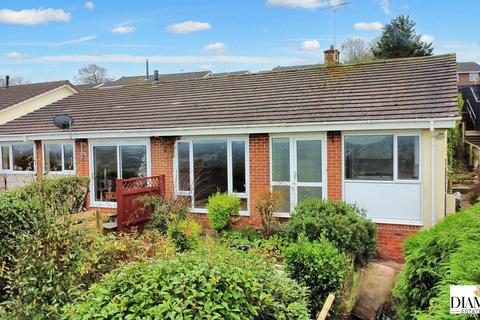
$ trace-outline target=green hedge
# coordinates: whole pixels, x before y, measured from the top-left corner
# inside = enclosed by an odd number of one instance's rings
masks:
[[[275,271],[271,264],[250,253],[231,251],[221,248],[210,250],[181,254],[171,260],[155,260],[150,262],[132,263],[105,276],[100,283],[93,285],[84,298],[66,307],[64,319],[238,319],[309,319],[307,304],[307,289],[299,285],[293,280]]]
[[[376,254],[377,241],[376,238],[376,227],[374,223],[365,217],[363,210],[344,202],[340,202],[325,200],[311,199],[300,203],[296,206],[291,218],[285,226],[285,231],[290,238],[294,240],[302,233],[311,241],[319,240],[323,235],[338,248],[351,256],[356,265],[362,265],[366,264],[368,260]]]
[[[423,231],[408,240],[405,246],[405,253],[406,265],[404,270],[401,274],[395,288],[395,295],[398,300],[396,306],[397,311],[402,319],[448,319],[452,317],[449,313],[450,285],[480,285],[480,203],[473,207],[448,217],[429,230]],[[464,314],[456,316],[456,319],[474,319],[474,316]]]
[[[217,193],[209,197],[207,206],[208,214],[208,219],[211,227],[216,230],[220,231],[224,229],[228,226],[229,222],[231,216],[238,216],[241,208],[241,203],[239,198],[235,195],[230,195],[227,193],[223,193],[217,192]]]

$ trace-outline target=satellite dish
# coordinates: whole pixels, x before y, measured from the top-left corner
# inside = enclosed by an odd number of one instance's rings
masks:
[[[62,129],[67,129],[67,127],[70,131],[70,139],[72,139],[72,131],[73,119],[71,116],[67,115],[58,115],[53,118],[53,123],[57,128]]]
[[[71,116],[67,115],[58,115],[53,118],[53,123],[56,127],[60,129],[64,129],[71,128],[71,127],[73,124],[73,119]]]

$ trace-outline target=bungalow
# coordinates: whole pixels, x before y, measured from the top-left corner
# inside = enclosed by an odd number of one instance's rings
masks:
[[[207,197],[217,190],[240,196],[243,204],[239,225],[261,226],[261,218],[255,207],[261,193],[268,190],[279,190],[287,200],[277,214],[287,219],[298,202],[310,198],[341,200],[360,205],[378,226],[381,255],[400,259],[403,239],[421,229],[430,227],[446,215],[446,189],[447,129],[454,127],[458,117],[457,106],[456,57],[452,55],[386,60],[354,65],[338,65],[338,53],[326,50],[326,59],[334,59],[324,66],[248,74],[231,77],[193,79],[161,83],[157,82],[86,90],[0,126],[0,144],[2,152],[2,170],[6,175],[20,173],[33,175],[47,172],[54,174],[75,174],[91,178],[89,206],[93,208],[115,208],[115,179],[165,174],[167,195],[190,197],[192,210],[205,222]],[[67,114],[74,118],[73,133],[56,128],[52,122],[53,116]],[[29,166],[29,159],[33,159],[33,166]]]

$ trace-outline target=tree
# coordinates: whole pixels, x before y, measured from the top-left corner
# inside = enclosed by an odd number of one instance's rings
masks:
[[[94,64],[90,64],[78,70],[77,75],[75,78],[75,81],[81,84],[98,84],[106,82],[110,80],[108,76],[107,70],[104,68]]]
[[[18,85],[28,83],[22,76],[10,76],[9,81],[9,86]],[[4,87],[6,83],[6,81],[5,77],[1,77],[0,80],[0,87]]]
[[[353,38],[346,39],[341,46],[342,51],[342,55],[344,62],[349,63],[356,63],[368,61],[375,58],[371,52],[371,45],[364,41],[363,38],[357,37],[351,37]]]
[[[385,25],[381,37],[372,48],[372,53],[375,57],[384,59],[410,57],[427,56],[432,55],[433,49],[432,44],[421,40],[421,36],[416,34],[415,27],[415,23],[408,15],[406,16],[401,15],[393,19],[389,24]]]

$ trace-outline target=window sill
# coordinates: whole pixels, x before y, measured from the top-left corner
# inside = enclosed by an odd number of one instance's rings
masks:
[[[421,181],[419,180],[373,180],[350,180],[344,179],[344,182],[347,183],[370,183],[389,184],[421,184]]]

